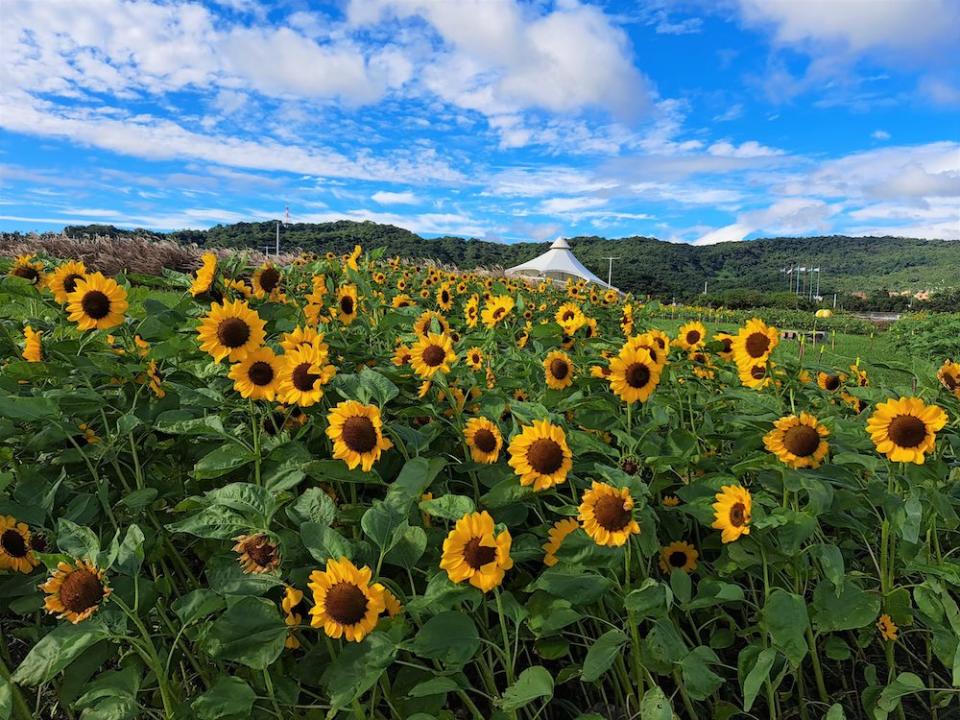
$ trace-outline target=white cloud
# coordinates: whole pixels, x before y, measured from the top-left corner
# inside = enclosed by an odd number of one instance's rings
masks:
[[[947,106],[956,106],[960,105],[960,88],[942,79],[934,77],[927,77],[921,81],[919,89],[922,94],[938,105]]]
[[[700,246],[716,244],[723,242],[738,242],[744,240],[747,234],[751,232],[751,228],[736,223],[712,230],[704,234],[691,244]]]
[[[723,112],[713,117],[714,122],[729,122],[738,119],[743,115],[744,109],[743,105],[739,103],[736,103],[731,105]]]
[[[766,208],[739,214],[735,223],[708,232],[695,241],[694,245],[707,245],[722,242],[735,242],[744,240],[750,233],[761,232],[771,235],[795,235],[813,232],[825,232],[830,228],[828,220],[839,211],[839,207],[829,205],[821,200],[813,198],[788,198],[778,201]]]
[[[375,202],[382,205],[397,204],[417,204],[422,201],[411,191],[394,192],[386,191],[378,191],[370,197]]]
[[[765,146],[755,141],[747,141],[742,143],[738,146],[728,141],[721,141],[711,144],[707,149],[708,153],[712,155],[722,157],[745,158],[758,158],[782,155],[783,151],[778,149]]]
[[[877,129],[871,133],[871,138],[881,141],[885,141],[891,139],[891,134],[886,131],[881,129]]]
[[[600,207],[607,203],[607,199],[596,197],[559,197],[547,199],[541,202],[538,212],[545,214],[560,214]]]

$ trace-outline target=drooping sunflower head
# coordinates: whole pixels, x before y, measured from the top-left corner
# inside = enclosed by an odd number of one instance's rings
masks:
[[[274,295],[282,290],[282,283],[283,279],[281,271],[272,263],[268,262],[260,266],[255,272],[251,281],[254,295],[258,298]]]
[[[703,323],[696,321],[692,321],[681,326],[675,339],[674,344],[687,352],[701,348],[706,344],[707,332],[706,328]]]
[[[53,294],[56,301],[61,304],[66,303],[69,294],[75,290],[77,281],[84,278],[86,274],[86,268],[83,262],[71,260],[62,264],[51,273],[47,280],[47,286]]]
[[[503,440],[498,426],[490,420],[481,417],[468,419],[464,429],[464,435],[474,461],[483,464],[491,464],[497,461],[503,444]]]
[[[213,303],[209,312],[202,320],[198,328],[198,339],[200,343],[200,349],[208,353],[219,363],[225,358],[232,362],[240,361],[263,344],[265,337],[265,323],[254,310],[250,308],[245,300],[235,300],[222,303]]]
[[[779,333],[776,328],[767,326],[762,320],[755,318],[747,322],[746,326],[741,328],[733,341],[733,348],[735,359],[739,365],[746,366],[765,363],[779,343]]]
[[[22,573],[30,573],[39,563],[33,552],[29,527],[24,522],[18,522],[15,517],[0,515],[0,570],[6,570]]]
[[[244,535],[235,538],[236,543],[232,548],[238,555],[238,561],[242,568],[244,573],[251,574],[262,574],[271,572],[279,566],[281,559],[278,546],[271,537],[263,533]]]
[[[22,353],[22,357],[29,362],[41,362],[43,358],[42,343],[41,339],[42,335],[42,331],[35,331],[28,325],[24,327],[24,349]]]
[[[551,567],[557,564],[558,560],[556,554],[565,538],[570,534],[581,528],[578,520],[574,518],[566,518],[555,523],[548,531],[548,541],[542,546],[545,552],[543,562],[547,567]]]
[[[632,347],[628,343],[617,356],[610,361],[610,369],[609,380],[612,391],[626,403],[641,402],[646,402],[659,383],[661,374],[661,367],[652,359],[648,350],[644,348]]]
[[[544,368],[546,384],[549,388],[559,390],[569,387],[573,384],[574,374],[574,367],[570,358],[565,352],[559,351],[552,351],[547,356],[542,363]]]
[[[734,338],[735,337],[725,332],[719,332],[713,335],[713,340],[722,344],[722,348],[717,353],[723,360],[730,361],[735,360],[735,355],[733,347]]]
[[[885,455],[893,462],[908,462],[923,465],[926,454],[934,451],[937,432],[945,426],[948,420],[947,415],[941,408],[935,405],[928,405],[919,398],[913,397],[902,397],[877,404],[867,423],[867,431],[873,441],[878,452]]]
[[[326,354],[313,345],[303,345],[287,353],[281,358],[282,364],[277,392],[282,402],[307,407],[314,405],[323,397],[323,388],[337,373],[333,365],[325,364]]]
[[[523,427],[521,432],[514,436],[509,445],[509,464],[520,478],[521,485],[528,486],[532,485],[535,491],[544,490],[564,482],[572,467],[572,453],[567,444],[563,428],[543,420],[535,420],[532,425]]]
[[[75,624],[84,621],[97,611],[105,599],[109,597],[112,591],[106,582],[104,572],[93,564],[83,560],[77,560],[73,564],[61,561],[49,579],[39,587],[46,595],[43,606],[47,612]]]
[[[122,323],[128,307],[126,290],[119,285],[111,278],[107,278],[98,272],[83,277],[75,282],[74,291],[68,294],[67,301],[68,319],[77,324],[79,330],[109,329]]]
[[[680,570],[688,574],[696,570],[699,553],[693,545],[684,541],[675,541],[666,546],[662,547],[660,552],[659,567],[663,573],[668,574],[675,569]]]
[[[799,416],[791,415],[777,420],[772,430],[765,435],[763,441],[767,450],[775,454],[781,462],[795,469],[820,467],[829,450],[829,444],[824,439],[830,432],[814,416],[802,411]]]
[[[163,376],[160,371],[156,360],[150,360],[148,364],[145,379],[151,391],[157,398],[161,399],[166,396],[166,392],[163,387]]]
[[[752,500],[750,492],[743,487],[731,485],[722,487],[720,492],[715,496],[717,501],[712,506],[714,513],[714,521],[711,527],[722,531],[721,539],[724,544],[735,541],[743,535],[749,534],[752,510]]]
[[[234,388],[244,398],[273,401],[276,395],[284,360],[276,356],[274,352],[270,347],[264,346],[247,354],[245,358],[231,366],[228,376],[234,381]]]
[[[943,387],[960,399],[960,363],[954,362],[947,360],[943,364],[938,371],[937,376]]]
[[[23,255],[15,258],[14,264],[11,267],[8,274],[14,277],[18,277],[26,281],[35,286],[42,286],[44,283],[44,264],[34,259],[32,255]]]
[[[818,386],[822,389],[832,393],[841,389],[847,379],[846,373],[839,373],[833,374],[820,371],[817,375],[817,380]]]
[[[382,434],[382,422],[379,408],[372,405],[364,405],[356,401],[348,400],[340,403],[329,412],[326,434],[334,442],[333,457],[344,461],[351,470],[359,465],[365,473],[378,461],[383,451],[392,448],[392,442]]]
[[[579,519],[585,531],[599,546],[618,547],[624,545],[632,534],[639,534],[640,526],[633,517],[634,501],[627,488],[617,488],[611,485],[594,481],[590,490],[584,493],[579,509]]]
[[[348,558],[342,557],[338,560],[332,559],[327,560],[325,571],[314,570],[311,574],[308,586],[312,592],[314,604],[310,611],[312,627],[323,628],[327,636],[337,639],[342,637],[351,642],[359,642],[376,627],[379,616],[385,611],[385,602],[382,585],[371,583],[372,571],[368,566],[357,568]]]
[[[453,344],[451,338],[445,334],[428,333],[427,335],[421,335],[411,349],[411,366],[418,375],[425,379],[431,379],[438,373],[445,374],[449,372],[451,364],[456,361],[456,355],[453,351]]]
[[[506,571],[514,567],[510,554],[512,539],[508,530],[497,533],[494,521],[487,511],[468,514],[462,517],[444,540],[440,568],[446,571],[451,581],[457,583],[468,581],[483,592],[487,592],[501,584]]]
[[[195,297],[209,293],[212,290],[216,275],[217,267],[217,255],[212,252],[205,252],[201,258],[201,265],[196,271],[195,276],[189,290],[190,294]]]

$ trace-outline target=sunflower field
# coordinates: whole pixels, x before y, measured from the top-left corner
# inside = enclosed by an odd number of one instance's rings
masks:
[[[745,318],[737,332],[710,331],[709,318],[692,318],[668,336],[641,302],[581,283],[553,284],[411,264],[357,248],[352,254],[249,267],[243,258],[206,255],[192,276],[166,273],[171,291],[146,291],[73,262],[24,255],[11,261],[0,295],[0,719],[178,719],[577,720],[960,718],[960,364],[941,356],[883,363],[883,385],[869,357],[827,367],[816,352],[788,354],[769,319]]]

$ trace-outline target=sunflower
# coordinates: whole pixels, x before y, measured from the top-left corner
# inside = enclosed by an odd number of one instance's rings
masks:
[[[667,495],[662,498],[662,505],[665,507],[677,507],[680,503],[680,499],[675,495]]]
[[[548,532],[548,541],[542,546],[545,552],[543,562],[547,567],[551,567],[557,564],[558,560],[556,554],[566,536],[580,528],[579,520],[572,518],[566,518],[555,523]]]
[[[694,546],[684,541],[675,541],[661,548],[659,566],[663,573],[668,574],[674,569],[679,569],[688,574],[696,570],[699,554]]]
[[[56,301],[61,304],[66,303],[69,294],[75,290],[76,282],[86,276],[86,268],[84,262],[70,260],[57,267],[49,276],[47,280],[47,286],[53,294]]]
[[[621,310],[620,326],[624,335],[628,337],[632,335],[634,330],[633,309],[633,305],[628,303],[623,306]]]
[[[277,393],[282,402],[307,407],[317,404],[323,395],[323,388],[337,373],[333,365],[325,364],[326,353],[311,345],[306,345],[286,353],[281,359],[283,364],[279,374]]]
[[[731,335],[725,332],[717,332],[712,338],[714,341],[722,344],[722,349],[717,352],[718,356],[727,361],[733,361],[735,358],[735,354],[733,348],[734,336]]]
[[[687,352],[701,348],[706,342],[707,330],[703,323],[697,321],[693,321],[685,324],[680,327],[677,338],[674,340],[674,344]]]
[[[44,283],[44,277],[43,272],[45,268],[42,262],[34,260],[32,255],[24,255],[16,257],[13,265],[9,271],[10,276],[22,278],[35,286],[42,286]]]
[[[795,469],[820,467],[829,449],[829,445],[824,439],[830,432],[814,416],[802,411],[799,416],[792,415],[781,418],[774,423],[774,428],[766,434],[763,440],[766,449],[777,456],[780,461]]]
[[[265,346],[251,352],[242,360],[231,367],[228,376],[234,380],[234,388],[244,398],[249,398],[255,400],[274,400],[283,364],[282,359],[277,357],[271,348]]]
[[[320,361],[325,362],[329,352],[328,346],[324,341],[325,336],[314,328],[297,326],[293,331],[283,334],[280,344],[285,353],[291,353],[298,349],[307,348],[313,348],[320,352],[322,356]]]
[[[358,243],[349,255],[345,259],[346,267],[354,271],[358,271],[358,266],[357,262],[362,254],[362,248]]]
[[[258,298],[261,298],[279,293],[281,289],[282,277],[281,271],[273,264],[268,262],[260,266],[255,272],[251,281],[254,295]]]
[[[578,305],[572,302],[568,302],[561,305],[555,313],[555,320],[559,324],[566,334],[573,335],[586,321],[584,314]]]
[[[841,388],[847,379],[847,375],[843,373],[831,374],[820,371],[817,375],[817,383],[820,388],[830,392],[835,392]]]
[[[886,455],[892,462],[910,462],[923,465],[926,453],[934,451],[936,433],[947,424],[947,414],[936,405],[926,405],[921,399],[914,397],[902,397],[898,400],[893,399],[877,404],[867,423],[867,431],[874,443],[878,452]]]
[[[425,379],[432,379],[437,372],[444,374],[450,372],[450,364],[456,361],[457,357],[452,348],[452,339],[446,334],[430,333],[426,335],[421,335],[411,349],[411,359],[410,363],[416,374]]]
[[[416,305],[416,303],[408,294],[398,294],[392,298],[391,304],[393,308],[398,308],[411,307]]]
[[[253,296],[253,293],[248,285],[243,280],[235,279],[224,279],[224,286],[228,289],[230,289],[238,293],[247,299]]]
[[[779,334],[776,328],[767,326],[762,320],[755,318],[748,321],[745,327],[741,328],[733,340],[733,347],[734,357],[738,365],[749,367],[753,365],[765,363],[779,343]]]
[[[401,344],[397,346],[394,352],[392,360],[393,364],[398,367],[402,367],[409,364],[412,358],[411,349],[407,345]]]
[[[112,279],[105,277],[98,272],[86,276],[76,281],[74,291],[68,294],[67,309],[69,320],[77,323],[79,330],[109,329],[122,323],[128,306],[126,291]]]
[[[659,341],[649,332],[628,338],[623,346],[635,349],[644,349],[649,353],[651,358],[662,370],[668,362],[668,354],[666,350],[661,347]]]
[[[444,311],[449,311],[453,306],[453,296],[451,288],[451,283],[446,282],[441,285],[437,291],[436,296],[438,306]]]
[[[889,614],[882,614],[877,621],[876,626],[882,638],[888,641],[896,641],[898,638],[898,628],[897,626]]]
[[[24,334],[25,342],[22,354],[23,359],[33,363],[40,362],[43,360],[41,336],[42,338],[42,331],[35,331],[28,325],[24,327]]]
[[[750,528],[752,505],[752,499],[749,491],[740,486],[731,485],[721,487],[721,492],[716,494],[717,502],[712,505],[714,512],[714,521],[711,527],[722,531],[722,543],[730,543],[750,533]]]
[[[937,378],[946,389],[960,399],[960,363],[953,362],[946,360],[937,372]]]
[[[25,523],[19,522],[12,516],[6,516],[0,515],[0,570],[7,570],[23,573],[30,573],[39,563],[33,552],[31,545],[31,534],[28,527]]]
[[[251,535],[244,535],[234,538],[236,542],[232,550],[238,554],[238,561],[246,574],[263,574],[275,570],[279,565],[281,560],[278,546],[268,535],[261,533]]]
[[[325,571],[313,570],[308,585],[313,595],[314,606],[310,611],[312,627],[322,627],[327,636],[336,639],[343,637],[349,642],[359,642],[376,627],[379,616],[386,610],[383,587],[377,583],[371,584],[372,570],[366,566],[358,569],[348,558],[342,557],[337,560],[328,558]]]
[[[579,509],[579,519],[585,531],[599,546],[618,547],[624,545],[632,534],[639,534],[640,527],[633,517],[634,502],[627,488],[617,488],[611,485],[594,481],[590,490],[584,493]]]
[[[698,350],[690,353],[688,357],[692,364],[692,370],[695,376],[704,379],[711,379],[715,377],[715,373],[712,362],[709,355],[702,351]]]
[[[483,368],[484,359],[484,355],[481,349],[476,347],[473,347],[468,350],[466,354],[466,361],[469,367],[474,370],[479,370]]]
[[[194,297],[209,293],[213,286],[216,274],[217,266],[217,257],[215,253],[211,252],[206,252],[201,256],[202,266],[196,270],[195,277],[189,289],[190,294]]]
[[[358,296],[356,285],[342,285],[337,292],[337,303],[339,314],[339,320],[345,325],[349,325],[356,319],[357,315]]]
[[[81,447],[85,446],[98,444],[101,440],[92,427],[85,423],[78,424],[78,430],[82,433],[74,438]]]
[[[328,413],[328,426],[325,433],[334,442],[333,457],[344,461],[351,470],[360,465],[365,473],[378,461],[382,452],[393,447],[392,442],[382,434],[382,422],[379,408],[372,405],[364,405],[352,399],[340,403]]]
[[[488,328],[493,328],[506,318],[513,309],[515,305],[514,299],[508,295],[499,295],[490,299],[486,304],[481,314],[481,318],[484,324]]]
[[[433,333],[435,329],[440,334],[447,334],[450,328],[448,321],[440,314],[433,311],[424,311],[417,319],[414,323],[413,328],[414,333],[419,337],[423,337]]]
[[[479,297],[474,293],[468,300],[464,308],[464,314],[467,326],[471,328],[476,327],[479,319]]]
[[[265,323],[254,310],[250,309],[245,300],[235,300],[222,303],[213,303],[209,312],[202,320],[198,328],[198,338],[200,349],[210,354],[217,363],[226,358],[231,362],[241,361],[263,344],[265,337]]]
[[[514,567],[510,552],[512,539],[509,531],[505,530],[496,535],[494,520],[487,511],[468,514],[459,519],[444,541],[440,568],[446,571],[450,580],[455,583],[466,581],[486,593],[501,584],[506,571]]]
[[[109,597],[112,591],[105,581],[104,572],[93,564],[83,560],[78,560],[73,564],[62,562],[58,563],[57,568],[40,588],[47,596],[44,601],[44,608],[48,613],[57,615],[58,619],[66,619],[75,624],[87,619],[98,610],[102,602]]]
[[[659,383],[661,371],[660,367],[652,359],[648,350],[640,348],[636,349],[624,347],[616,358],[610,360],[610,373],[609,378],[611,390],[626,403],[632,403],[636,401],[645,402]]]
[[[502,436],[497,425],[487,418],[469,418],[464,429],[464,435],[474,462],[485,464],[491,464],[497,462],[503,443]]]
[[[376,586],[382,590],[384,599],[385,609],[389,617],[393,618],[402,613],[404,608],[397,597],[390,590],[378,583]]]
[[[542,363],[545,371],[545,377],[547,386],[552,389],[560,390],[571,386],[573,382],[574,372],[574,366],[569,356],[565,353],[561,351],[554,351],[549,353]]]
[[[510,459],[509,464],[520,478],[521,485],[526,486],[532,485],[535,491],[540,491],[562,483],[572,468],[572,453],[568,447],[563,429],[547,421],[535,420],[531,426],[526,426],[511,440],[509,448]]]
[[[768,386],[772,381],[766,364],[752,364],[748,366],[738,366],[738,375],[741,382],[744,386],[754,389],[759,390]]]
[[[163,377],[159,372],[156,360],[150,360],[146,372],[146,380],[151,391],[157,398],[161,399],[165,397],[166,393],[162,386]]]

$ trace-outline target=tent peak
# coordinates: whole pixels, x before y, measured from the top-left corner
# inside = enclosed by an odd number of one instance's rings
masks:
[[[557,237],[553,242],[550,247],[550,249],[560,249],[569,250],[570,247],[566,240],[562,237]]]

